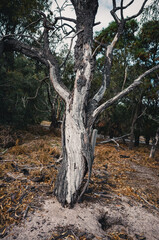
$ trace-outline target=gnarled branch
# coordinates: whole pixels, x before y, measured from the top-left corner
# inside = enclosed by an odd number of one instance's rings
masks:
[[[57,78],[56,69],[55,71],[55,66],[53,66],[51,62],[48,59],[48,61],[50,68],[50,78],[53,85],[58,94],[62,97],[62,100],[63,98],[65,102],[67,102],[69,98],[70,93],[62,83],[59,83],[58,79]]]

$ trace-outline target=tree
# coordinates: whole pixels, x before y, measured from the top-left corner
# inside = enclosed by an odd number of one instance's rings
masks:
[[[50,69],[50,78],[53,85],[58,94],[62,97],[66,105],[65,115],[62,126],[62,141],[63,149],[62,154],[63,158],[55,185],[55,194],[59,202],[64,206],[71,206],[80,199],[88,186],[91,174],[92,165],[94,159],[92,142],[93,126],[99,114],[132,91],[141,84],[143,78],[153,71],[159,68],[159,64],[153,67],[142,74],[137,78],[126,88],[111,98],[101,104],[99,104],[110,84],[111,76],[112,55],[114,47],[124,30],[124,26],[126,22],[138,16],[142,11],[147,1],[148,0],[144,0],[140,10],[137,14],[127,18],[124,18],[124,9],[128,8],[133,2],[133,0],[126,5],[123,5],[123,0],[121,0],[120,6],[118,6],[115,0],[112,1],[113,7],[111,13],[115,20],[118,26],[117,32],[114,37],[111,43],[105,46],[105,62],[103,74],[103,80],[101,86],[94,96],[91,98],[89,93],[91,86],[91,82],[93,78],[94,66],[95,62],[93,48],[93,28],[98,7],[98,0],[70,0],[75,11],[76,19],[68,18],[60,16],[54,18],[53,23],[49,20],[45,14],[39,11],[43,22],[43,30],[41,46],[39,47],[33,45],[31,46],[25,42],[18,39],[14,36],[2,36],[0,42],[1,49],[6,52],[11,51],[15,51],[20,52],[31,58],[35,59],[44,64]],[[62,22],[61,28],[63,28],[63,21],[71,22],[75,24],[75,29],[67,23],[67,27],[71,29],[70,32],[74,32],[77,39],[74,51],[75,65],[74,63],[75,71],[74,87],[72,91],[70,91],[61,80],[59,65],[55,53],[55,49],[49,47],[49,37],[54,33],[57,28],[57,23]],[[84,185],[84,179],[88,171],[88,178],[86,183]],[[116,14],[120,12],[120,17]],[[68,36],[69,32],[66,33]]]

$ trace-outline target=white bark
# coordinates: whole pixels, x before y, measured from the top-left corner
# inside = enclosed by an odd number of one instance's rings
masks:
[[[76,116],[72,116],[72,111],[70,114],[67,110],[66,116],[65,133],[65,139],[67,155],[68,164],[67,173],[67,178],[66,176],[68,190],[66,199],[68,204],[70,204],[72,200],[72,197],[80,187],[83,180],[84,174],[85,164],[84,159],[82,155],[82,134],[85,132],[84,127],[81,121],[77,120]]]
[[[48,62],[50,66],[50,78],[53,85],[56,91],[65,101],[66,102],[68,101],[69,95],[70,94],[68,90],[67,91],[66,87],[61,85],[58,81],[55,69],[55,65],[54,67],[48,59]]]
[[[151,149],[150,153],[149,158],[154,158],[155,156],[156,149],[159,139],[159,127],[156,132],[156,135]]]
[[[120,35],[121,34],[117,33],[114,38],[112,42],[108,47],[107,45],[106,56],[106,60],[107,58],[106,65],[108,65],[104,68],[107,68],[107,70],[105,69],[104,75],[103,78],[103,82],[100,88],[93,98],[96,102],[98,102],[102,99],[109,84],[110,80],[110,74],[112,62],[112,56],[113,50],[120,36]]]
[[[83,112],[83,109],[88,91],[90,87],[91,69],[90,59],[92,54],[92,50],[90,45],[89,44],[85,44],[83,48],[83,60],[85,67],[84,69],[78,69],[76,73],[76,76],[74,88],[73,109],[74,116],[78,119]],[[82,79],[86,81],[87,82],[79,83],[80,82],[78,81]],[[79,86],[82,89],[80,90],[79,91]]]
[[[94,153],[96,142],[98,130],[96,129],[94,129],[92,135],[91,143],[92,147],[93,154],[94,156]]]

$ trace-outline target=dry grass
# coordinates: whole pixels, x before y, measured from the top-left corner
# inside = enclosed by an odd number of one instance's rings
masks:
[[[157,149],[156,156],[153,160],[149,158],[149,151],[151,150],[144,146],[136,148],[130,150],[124,146],[125,150],[121,150],[117,151],[115,147],[108,144],[107,145],[97,146],[95,154],[96,154],[94,169],[105,170],[105,166],[107,166],[107,170],[109,174],[109,177],[104,187],[109,189],[119,195],[123,195],[131,197],[138,201],[143,201],[140,196],[147,200],[152,204],[157,207],[159,206],[159,194],[158,189],[155,185],[155,180],[157,184],[157,172],[159,172],[159,152]],[[151,180],[148,175],[144,176],[145,175],[144,170],[150,173],[155,175]],[[94,173],[94,182],[98,182],[96,176]],[[126,156],[126,158],[120,157],[122,156]],[[136,167],[134,169],[134,163]],[[98,190],[98,185],[96,187]],[[100,186],[102,191],[102,186]]]
[[[61,148],[60,138],[54,135],[36,135],[25,132],[25,135],[23,132],[23,141],[24,143],[20,145],[20,141],[16,141],[16,145],[11,148],[3,155],[0,161],[0,234],[5,232],[6,227],[13,223],[18,222],[23,218],[27,210],[32,211],[36,209],[35,201],[38,197],[45,196],[53,191],[54,183],[57,174],[56,163],[57,158],[60,156]],[[149,159],[149,149],[143,146],[130,151],[126,146],[122,146],[125,150],[121,149],[117,150],[114,145],[106,144],[95,147],[95,159],[92,174],[92,182],[90,185],[94,192],[89,194],[94,196],[99,199],[99,195],[94,193],[107,192],[107,193],[112,192],[118,195],[124,195],[139,201],[143,201],[141,196],[156,207],[158,207],[159,199],[158,190],[148,178],[141,179],[137,169],[134,169],[133,164],[136,166],[142,167],[155,173],[159,170],[159,151],[157,151],[155,159]],[[112,233],[109,239],[120,239],[120,233]],[[42,180],[38,181],[34,181],[38,178]]]
[[[52,135],[48,136],[39,136],[32,135],[32,140],[28,141],[28,142],[21,145],[16,145],[9,149],[6,153],[2,155],[2,159],[0,161],[0,234],[5,233],[6,227],[13,223],[18,222],[23,218],[27,210],[28,209],[34,211],[36,207],[34,203],[39,196],[46,195],[46,192],[53,192],[54,181],[56,177],[57,171],[55,167],[56,163],[56,159],[60,156],[61,150],[59,142],[60,142],[60,139]]]

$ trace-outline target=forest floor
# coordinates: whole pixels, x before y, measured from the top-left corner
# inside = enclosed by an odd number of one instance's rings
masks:
[[[5,128],[1,125],[0,130],[0,231],[0,238],[7,240],[17,239],[18,240],[53,240],[57,239],[102,240],[159,240],[159,150],[157,150],[154,160],[149,158],[150,147],[142,145],[129,151],[128,146],[122,144],[118,147],[113,143],[109,143],[96,146],[94,163],[91,181],[89,188],[80,203],[76,204],[73,209],[62,208],[53,195],[53,190],[57,172],[60,165],[57,161],[61,152],[61,143],[57,133],[50,133],[39,128],[30,128],[29,131],[14,131],[10,128]]]

